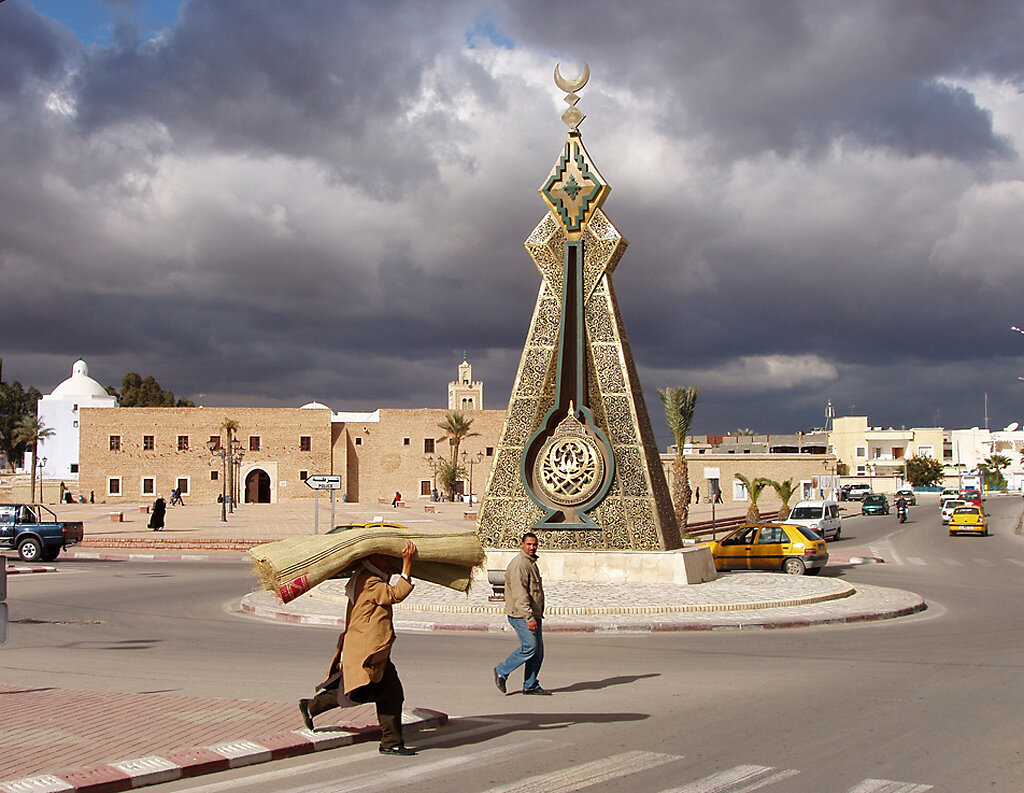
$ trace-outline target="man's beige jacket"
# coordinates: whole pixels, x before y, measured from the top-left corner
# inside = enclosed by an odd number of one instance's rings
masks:
[[[534,619],[540,620],[543,616],[544,606],[544,595],[541,575],[536,560],[528,555],[524,551],[520,551],[509,564],[506,570],[505,591],[505,611],[508,616],[529,620]]]

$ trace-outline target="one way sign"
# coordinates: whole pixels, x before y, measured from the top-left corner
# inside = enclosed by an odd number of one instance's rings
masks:
[[[338,490],[342,487],[340,475],[326,475],[321,474],[308,476],[305,481],[306,485],[315,490]]]

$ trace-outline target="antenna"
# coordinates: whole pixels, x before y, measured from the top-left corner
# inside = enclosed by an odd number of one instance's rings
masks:
[[[984,414],[984,425],[986,430],[989,430],[989,425],[988,402],[988,395],[985,391],[984,398],[984,407],[985,405]]]

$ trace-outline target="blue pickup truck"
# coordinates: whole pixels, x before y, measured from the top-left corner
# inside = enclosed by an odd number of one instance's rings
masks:
[[[56,515],[48,508],[39,504],[0,504],[0,549],[16,549],[21,559],[26,562],[45,561],[54,561],[62,549],[80,543],[84,534],[83,523],[79,521],[58,521]]]

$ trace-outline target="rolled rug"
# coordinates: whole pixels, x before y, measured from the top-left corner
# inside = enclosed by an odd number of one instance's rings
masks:
[[[276,593],[286,603],[326,580],[351,569],[362,558],[378,553],[400,558],[407,540],[411,540],[417,545],[417,556],[413,559],[412,573],[414,577],[464,592],[468,591],[474,568],[482,566],[485,561],[484,551],[475,532],[428,532],[396,525],[367,525],[332,534],[289,538],[256,546],[248,551],[253,561],[255,571],[265,589]]]

